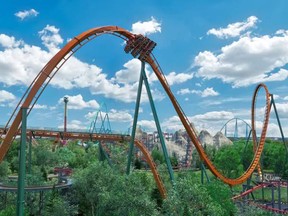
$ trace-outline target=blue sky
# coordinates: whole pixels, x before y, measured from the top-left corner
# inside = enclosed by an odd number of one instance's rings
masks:
[[[287,84],[288,70],[288,24],[287,10],[288,2],[284,0],[274,1],[210,1],[206,0],[184,1],[94,1],[87,0],[79,1],[17,1],[0,1],[0,124],[4,125],[27,87],[42,68],[70,39],[84,31],[98,26],[116,25],[133,32],[144,34],[157,43],[154,53],[163,70],[172,89],[184,111],[198,131],[206,129],[214,135],[230,118],[239,117],[250,123],[250,111],[253,92],[258,83],[264,82],[274,95],[284,132],[288,135],[288,88]],[[109,35],[104,35],[94,40],[83,47],[62,67],[40,98],[28,119],[28,126],[33,127],[48,127],[59,128],[63,127],[63,97],[68,95],[68,129],[83,129],[87,128],[101,104],[105,104],[110,118],[112,129],[126,132],[132,123],[141,62],[124,52],[123,40]],[[166,94],[148,66],[147,73],[163,131],[171,132],[183,128]],[[145,91],[143,92],[138,124],[146,131],[155,131],[155,126]],[[257,127],[260,132],[263,116],[264,96],[261,90],[257,103]],[[279,130],[272,112],[268,135],[279,136]],[[244,130],[240,123],[239,130]],[[105,105],[101,111],[106,111]]]

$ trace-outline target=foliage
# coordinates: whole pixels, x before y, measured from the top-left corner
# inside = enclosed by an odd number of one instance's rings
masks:
[[[27,185],[44,185],[47,180],[47,174],[45,174],[45,168],[43,171],[43,167],[33,166],[32,169],[32,173],[34,174],[26,174],[26,181]]]
[[[13,141],[5,157],[5,160],[10,163],[11,167],[11,171],[14,172],[16,170],[18,170],[18,164],[16,164],[15,168],[13,165],[12,167],[12,162],[15,157],[18,158],[18,152],[20,144],[20,142],[18,139],[17,141]]]
[[[52,195],[51,195],[47,205],[46,206],[44,210],[44,216],[52,216],[50,215],[57,216],[70,216],[77,215],[77,206],[73,205],[72,205],[68,202],[68,198],[64,196],[65,197],[63,197],[56,193],[52,193]]]
[[[6,161],[2,161],[0,164],[0,181],[6,180],[8,176],[11,172],[10,168],[9,167],[9,163]]]
[[[15,206],[8,206],[7,208],[1,211],[0,212],[0,216],[15,216],[16,214],[16,210]]]
[[[194,151],[192,153],[192,166],[195,168],[201,168],[202,164],[201,166],[202,160],[201,162],[200,157],[196,149],[194,149]],[[213,162],[215,158],[215,155],[217,151],[215,147],[213,146],[207,146],[205,143],[204,148],[205,152],[210,160]]]
[[[250,206],[245,204],[240,207],[238,207],[237,211],[237,215],[242,216],[252,216],[250,215],[257,216],[275,216],[279,215],[279,216],[281,215],[273,212],[266,211],[259,208],[253,207],[255,206]]]
[[[231,199],[231,193],[228,187],[221,182],[215,181],[205,185],[200,184],[200,177],[188,172],[175,173],[176,183],[173,188],[171,183],[162,151],[156,148],[151,153],[154,160],[158,164],[157,168],[168,192],[167,200],[162,200],[151,173],[135,170],[127,177],[125,173],[127,164],[127,150],[122,146],[118,146],[112,143],[110,147],[111,153],[110,157],[113,163],[112,168],[105,162],[99,162],[99,149],[97,145],[92,144],[86,149],[80,146],[75,142],[68,142],[67,146],[58,148],[53,152],[51,139],[39,140],[38,145],[33,145],[32,158],[32,173],[26,175],[26,183],[32,185],[43,185],[47,179],[47,175],[53,171],[54,167],[67,165],[73,169],[73,181],[72,194],[68,196],[57,194],[53,192],[45,192],[45,203],[42,210],[43,215],[112,215],[239,215],[272,215],[252,207],[239,208],[237,213]],[[240,140],[229,146],[224,146],[217,150],[207,145],[205,150],[212,161],[226,176],[234,178],[239,176],[250,164],[253,158],[253,146],[251,142],[245,148],[245,140]],[[288,165],[283,144],[272,141],[268,141],[265,145],[263,157],[263,169],[270,169],[284,177],[288,177]],[[18,148],[19,144],[15,142],[6,157],[7,162],[3,161],[0,165],[0,179],[10,174],[10,168],[14,173],[18,168]],[[38,215],[39,198],[38,194],[30,194],[27,203],[27,210],[32,215]],[[9,198],[7,204],[8,208],[4,209],[4,203],[1,207],[0,215],[15,215],[15,210],[12,206],[15,202],[15,198]],[[174,156],[170,157],[172,165],[177,165],[178,160]],[[193,155],[194,163],[200,165],[199,157]],[[134,165],[141,168],[142,163],[136,160]]]
[[[230,197],[232,196],[230,188],[222,182],[221,182],[218,180],[213,180],[211,183],[204,185],[207,189],[209,194],[214,202],[220,204],[224,212],[224,215],[230,215],[236,211],[235,206]]]
[[[178,160],[176,156],[176,154],[177,153],[173,152],[172,156],[169,157],[172,167],[177,167],[178,165]]]
[[[174,189],[169,191],[168,196],[164,201],[163,206],[163,214],[171,216],[186,215],[188,216],[193,215],[230,215],[234,213],[235,209],[231,199],[229,199],[229,190],[223,183],[217,182],[213,182],[207,185],[203,185],[198,183],[192,175],[188,175],[183,178],[178,179]],[[222,194],[216,194],[220,192]]]
[[[140,174],[139,178],[139,173],[131,174],[128,178],[110,167],[106,163],[96,162],[89,165],[86,169],[80,170],[74,175],[74,181],[73,185],[75,197],[78,197],[79,208],[82,213],[86,215],[134,215],[138,214],[143,215],[157,215],[155,204],[150,198],[151,190],[151,182],[146,174]]]
[[[134,162],[134,165],[135,169],[140,169],[144,167],[143,163],[137,158],[136,159]]]
[[[64,147],[58,148],[55,153],[56,155],[57,161],[57,165],[61,167],[65,167],[70,166],[75,164],[76,156],[76,154],[67,147],[66,146]]]
[[[158,148],[154,148],[151,153],[151,155],[153,159],[156,164],[160,164],[165,163],[165,159],[163,153],[161,152],[160,151]]]
[[[246,143],[242,142],[243,143],[238,142],[234,144],[237,145],[239,152],[241,152],[242,162],[244,169],[244,170],[248,169],[248,166],[249,168],[251,162],[252,162],[254,155],[253,147],[253,143],[251,142],[247,143],[247,146]]]
[[[263,160],[262,158],[263,164],[263,168],[266,169],[272,170],[277,174],[283,177],[283,178],[287,178],[288,174],[288,166],[287,155],[286,150],[282,142],[275,142],[277,141],[271,142],[265,143],[265,145],[263,155]]]
[[[241,158],[240,154],[234,146],[224,146],[220,148],[216,153],[214,162],[217,168],[221,170],[224,175],[229,178],[235,178],[237,177],[243,173],[243,167]]]
[[[53,153],[51,148],[52,146],[51,140],[45,139],[43,140],[40,141],[42,142],[38,142],[38,145],[34,146],[33,147],[32,164],[35,166],[44,167],[51,166],[55,166],[56,162],[56,155]]]

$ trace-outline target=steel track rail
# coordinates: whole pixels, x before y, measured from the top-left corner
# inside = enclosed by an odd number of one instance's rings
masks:
[[[133,39],[137,36],[124,29],[114,26],[106,26],[104,27],[94,28],[80,34],[65,45],[43,68],[33,82],[22,100],[23,103],[19,103],[15,110],[19,110],[15,117],[10,119],[12,123],[10,127],[5,129],[8,132],[3,136],[3,140],[0,147],[0,162],[2,161],[8,150],[14,137],[18,130],[22,122],[21,111],[21,107],[28,108],[30,112],[36,102],[49,82],[53,78],[60,68],[67,60],[72,55],[85,44],[95,38],[96,36],[104,34],[113,34],[128,41]],[[260,88],[264,88],[266,95],[266,108],[260,140],[252,162],[247,170],[239,178],[231,179],[224,176],[219,172],[210,160],[204,150],[201,144],[198,140],[196,134],[191,125],[187,117],[172,92],[159,64],[151,52],[144,60],[149,63],[161,84],[166,92],[191,140],[196,148],[201,158],[206,164],[213,174],[224,182],[230,185],[236,185],[242,183],[248,179],[258,164],[263,150],[269,118],[269,107],[270,101],[268,89],[264,84],[259,84],[256,89],[253,97],[252,106],[252,125],[255,120],[254,113],[255,115],[255,103],[258,92]]]

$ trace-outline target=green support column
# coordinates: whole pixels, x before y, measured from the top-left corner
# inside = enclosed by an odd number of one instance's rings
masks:
[[[104,151],[101,144],[99,142],[98,148],[99,146],[99,152],[100,156],[99,154],[100,158],[99,156],[99,161],[104,161],[105,159]]]
[[[25,177],[25,171],[26,161],[25,156],[26,152],[26,140],[27,116],[27,108],[22,108],[24,107],[21,108],[22,116],[21,136],[20,150],[19,167],[18,180],[18,184],[17,203],[17,216],[23,216],[24,214],[24,206],[25,202],[24,197]]]
[[[286,151],[286,163],[288,159],[288,151],[287,147],[285,143],[285,139],[281,124],[278,114],[278,113],[275,103],[274,99],[273,94],[269,95],[271,96],[270,113],[271,111],[272,104],[273,106],[276,117],[277,121],[279,127],[282,140],[283,143]]]
[[[143,78],[142,73],[145,73],[145,62],[141,62],[141,70],[140,74],[139,83],[137,94],[136,104],[135,109],[133,123],[131,137],[130,145],[129,150],[127,166],[126,173],[128,175],[130,174],[130,170],[132,157],[133,153],[135,136],[136,132],[137,123],[138,119],[139,108],[140,106],[141,94],[142,90]]]
[[[169,158],[162,131],[160,125],[154,102],[153,103],[153,98],[151,93],[145,70],[141,70],[141,71],[146,89],[148,96],[151,108],[154,118],[157,130],[159,135],[160,141],[165,159],[167,166],[169,174],[170,179],[173,185],[174,183],[174,176],[172,167],[171,162]]]
[[[203,162],[201,162],[201,184],[204,184],[204,180],[203,167]]]
[[[32,164],[31,166],[32,160],[32,134],[30,134],[29,141],[29,145],[28,160],[28,174],[31,174],[31,168]]]
[[[209,184],[210,180],[210,179],[206,171],[206,170],[203,160],[201,163],[201,183],[204,184],[204,176],[205,174],[206,180]]]
[[[107,153],[103,148],[100,142],[99,144],[100,158],[100,159],[98,160],[103,161],[106,159],[107,160],[110,167],[112,167],[112,163],[110,158],[109,157]]]

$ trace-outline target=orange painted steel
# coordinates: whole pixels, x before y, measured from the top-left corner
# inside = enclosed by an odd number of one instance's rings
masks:
[[[173,94],[163,73],[160,66],[151,52],[143,60],[149,63],[169,97],[178,115],[190,138],[197,150],[201,158],[214,175],[229,185],[235,185],[240,184],[247,180],[258,164],[264,145],[266,134],[269,118],[269,106],[270,102],[269,93],[266,86],[263,84],[258,85],[253,96],[252,111],[252,121],[254,121],[254,108],[257,94],[260,88],[264,88],[266,95],[266,109],[261,136],[254,158],[249,167],[242,176],[236,179],[231,179],[224,176],[220,173],[212,163],[206,154],[201,144],[198,140],[195,132],[191,126],[189,121],[178,102]],[[28,91],[24,96],[22,107],[27,108],[32,104],[28,112],[29,113],[46,86],[54,76],[59,69],[67,60],[67,59],[83,45],[99,35],[104,34],[114,34],[128,41],[132,41],[137,36],[124,29],[114,26],[108,26],[91,29],[79,35],[73,39],[56,54],[43,68],[30,86]],[[4,138],[0,147],[0,162],[2,161],[11,144],[11,143],[21,124],[21,110],[19,109],[17,114],[10,127],[8,128],[9,121],[5,130],[9,130]],[[40,94],[36,95],[39,90]],[[18,104],[18,109],[21,103]]]
[[[112,33],[119,34],[123,36],[128,39],[132,39],[134,36],[133,34],[123,29],[116,26],[109,26],[105,27],[102,27],[91,29],[75,37],[62,48],[43,68],[33,82],[33,85],[30,85],[29,88],[30,91],[25,93],[27,96],[23,100],[22,107],[26,108],[30,108],[31,102],[33,107],[37,99],[37,92],[39,91],[41,95],[41,90],[45,85],[45,81],[50,79],[56,75],[52,73],[55,68],[63,66],[62,65],[61,61],[65,61],[71,56],[71,52],[74,53],[73,49],[78,50],[77,46],[82,46],[82,43],[86,43],[85,40],[89,40],[89,38],[95,36],[100,35],[106,33]],[[9,127],[6,135],[0,146],[0,162],[2,161],[8,150],[15,135],[21,124],[22,119],[21,114],[21,110],[18,108],[18,112],[10,127]],[[19,102],[17,109],[21,104]],[[29,109],[28,112],[29,113],[31,109]],[[33,100],[35,101],[33,105]],[[5,126],[8,127],[8,124]],[[64,57],[69,56],[66,58]]]
[[[245,198],[248,195],[252,193],[252,192],[262,188],[278,187],[278,186],[287,188],[287,182],[277,181],[273,181],[269,182],[263,182],[246,191],[245,191],[240,194],[233,197],[232,198],[233,201],[241,200],[241,198]],[[245,199],[245,204],[251,205],[266,210],[276,213],[281,214],[288,214],[288,210],[286,208],[280,209],[273,207],[264,203],[258,202],[253,200]],[[276,206],[276,203],[275,204]]]
[[[148,164],[153,174],[153,176],[155,180],[160,193],[162,198],[166,198],[166,191],[163,183],[160,177],[160,176],[157,171],[156,165],[153,160],[148,150],[145,146],[145,145],[140,142],[142,141],[136,140],[135,139],[134,143],[140,150],[143,154],[145,157],[146,161]]]
[[[261,136],[259,142],[258,147],[255,152],[253,160],[250,165],[248,169],[239,177],[235,179],[228,178],[221,174],[213,164],[211,160],[209,159],[197,137],[196,133],[190,125],[189,119],[187,118],[177,100],[173,94],[171,90],[165,77],[161,71],[161,69],[156,63],[158,62],[154,61],[150,56],[147,57],[147,61],[153,69],[158,79],[161,83],[163,87],[168,95],[178,115],[190,138],[199,154],[201,158],[205,163],[211,172],[218,178],[224,182],[232,186],[240,184],[246,181],[251,175],[259,163],[260,159],[264,146],[269,119],[270,113],[270,95],[267,88],[264,84],[259,84],[256,89],[253,96],[252,107],[252,121],[255,121],[255,104],[258,92],[260,88],[264,88],[266,96],[266,100],[265,113],[264,119]],[[254,127],[254,123],[252,123],[253,129]]]
[[[130,141],[130,136],[126,135],[108,134],[100,134],[80,132],[66,132],[64,136],[67,139],[75,139],[99,141],[120,141],[118,142],[126,141]],[[148,150],[144,144],[140,141],[135,139],[134,144],[134,145],[139,148],[139,149],[143,154],[145,158],[145,160],[148,164],[150,168],[158,188],[162,198],[166,198],[166,191],[163,183],[158,173],[156,165],[153,160]],[[40,129],[35,130],[35,129],[31,130],[27,129],[27,135],[32,133],[33,132],[34,137],[45,137],[60,138],[60,133],[61,132],[57,131],[40,130]],[[4,128],[0,129],[0,133],[4,133]],[[21,135],[21,130],[20,132],[19,130],[17,134]],[[100,144],[104,147],[105,145]]]

